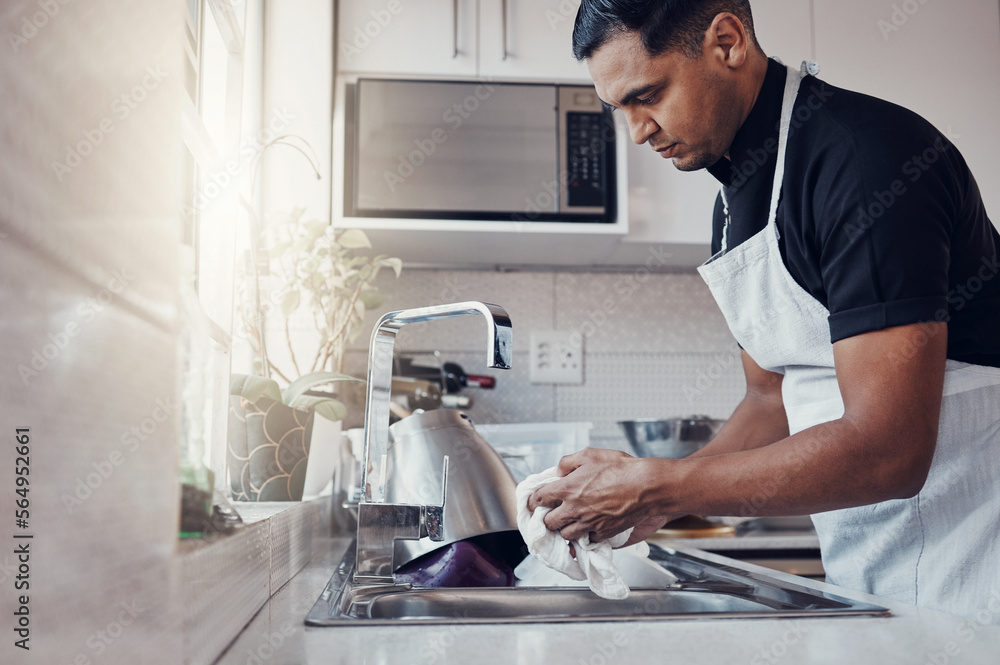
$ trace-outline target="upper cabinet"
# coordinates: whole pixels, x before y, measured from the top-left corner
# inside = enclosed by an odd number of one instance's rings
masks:
[[[336,53],[338,71],[345,72],[430,76],[475,76],[477,71],[478,0],[423,0],[416,2],[409,0],[341,0],[338,4]]]
[[[564,0],[423,0],[419,4],[406,0],[347,0],[340,2],[337,26],[337,66],[340,73],[455,77],[573,82],[590,82],[586,66],[573,58],[571,50],[572,30],[578,4]]]
[[[488,78],[510,78],[524,80],[574,81],[591,82],[586,64],[578,61],[572,56],[572,32],[579,3],[568,0],[479,0],[480,23],[479,74]]]

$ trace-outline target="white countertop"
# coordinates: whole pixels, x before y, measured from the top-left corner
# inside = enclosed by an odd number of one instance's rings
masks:
[[[1000,628],[892,602],[740,562],[739,566],[812,587],[890,607],[894,616],[883,618],[855,617],[792,619],[703,619],[598,623],[418,626],[305,627],[303,620],[329,579],[350,539],[318,539],[316,553],[310,563],[270,600],[217,662],[221,665],[295,665],[345,663],[368,664],[416,664],[565,663],[569,665],[649,664],[655,662],[726,664],[823,663],[873,665],[945,665],[994,663],[1000,646]],[[727,563],[734,562],[711,553],[698,553],[706,558]]]

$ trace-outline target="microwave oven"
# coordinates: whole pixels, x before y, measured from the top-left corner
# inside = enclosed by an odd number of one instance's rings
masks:
[[[434,81],[360,78],[346,89],[346,117],[344,215],[350,217],[409,218],[546,222],[611,223],[615,222],[615,127],[610,114],[592,86],[472,81]]]

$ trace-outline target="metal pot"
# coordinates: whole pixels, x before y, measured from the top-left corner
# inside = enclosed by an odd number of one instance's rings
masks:
[[[386,501],[390,503],[434,505],[440,501],[442,482],[442,462],[445,455],[449,455],[449,473],[444,513],[444,539],[439,542],[428,540],[396,540],[394,562],[397,567],[426,553],[448,544],[476,536],[507,531],[517,532],[516,483],[510,471],[493,447],[480,436],[467,415],[454,409],[437,409],[409,416],[390,426],[386,486]]]
[[[726,421],[702,416],[691,416],[682,418],[628,420],[619,422],[638,457],[658,457],[676,459],[685,457],[704,447],[716,434]]]

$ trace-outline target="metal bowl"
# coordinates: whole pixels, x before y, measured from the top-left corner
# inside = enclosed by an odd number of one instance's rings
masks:
[[[682,418],[628,420],[619,422],[638,457],[656,457],[678,459],[685,457],[697,451],[709,443],[726,421],[702,416],[693,416]]]

